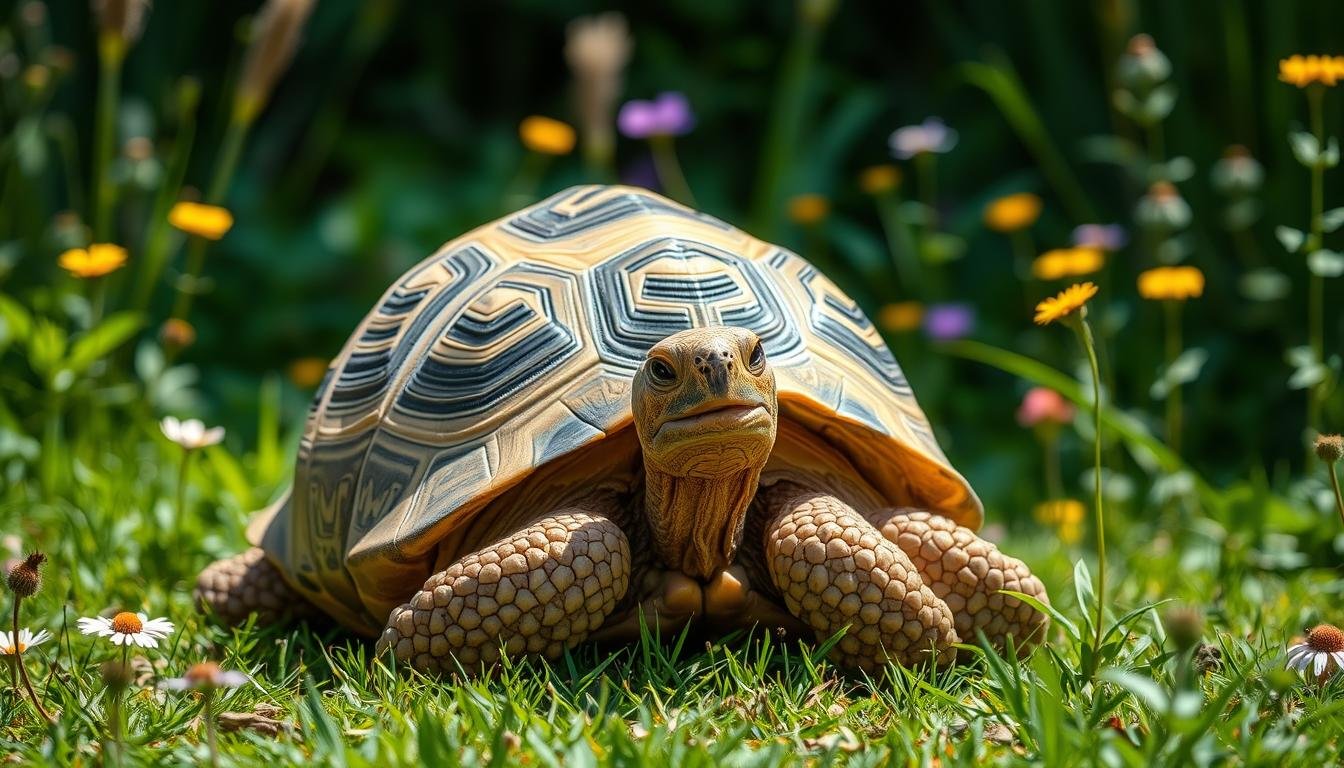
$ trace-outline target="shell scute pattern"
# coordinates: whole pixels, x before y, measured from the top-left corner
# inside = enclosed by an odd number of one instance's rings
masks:
[[[594,444],[630,425],[629,381],[650,346],[676,331],[710,324],[748,327],[760,336],[778,376],[782,416],[813,430],[848,455],[856,468],[889,484],[878,490],[907,504],[913,495],[972,528],[979,526],[979,501],[943,457],[896,361],[859,307],[811,265],[795,255],[642,189],[589,187],[568,190],[512,216],[472,231],[413,269],[386,294],[333,364],[332,383],[308,420],[294,487],[344,489],[329,498],[306,491],[277,506],[253,528],[253,540],[261,543],[311,598],[357,629],[370,631],[427,576],[438,546],[495,498],[543,464]],[[602,479],[574,477],[575,484]]]

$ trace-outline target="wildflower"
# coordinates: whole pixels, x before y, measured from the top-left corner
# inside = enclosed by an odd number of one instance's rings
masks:
[[[40,552],[32,552],[22,561],[11,567],[7,575],[7,586],[18,598],[25,598],[33,596],[41,589],[42,583],[40,569],[46,559],[46,555]]]
[[[173,226],[187,233],[211,240],[218,240],[231,229],[234,221],[230,212],[222,207],[185,201],[181,201],[175,204],[168,214],[169,221]]]
[[[1009,233],[1030,227],[1037,221],[1042,209],[1042,201],[1037,195],[1030,193],[1017,193],[995,199],[986,206],[984,213],[985,224],[991,229],[1003,233]]]
[[[909,159],[924,153],[940,154],[948,152],[956,145],[958,138],[957,132],[947,127],[939,117],[929,117],[921,124],[902,127],[893,132],[889,139],[889,145],[892,152],[897,159]]]
[[[1048,297],[1036,305],[1035,323],[1039,325],[1046,325],[1070,316],[1077,312],[1085,316],[1086,303],[1098,292],[1097,286],[1091,282],[1086,282],[1073,285],[1060,292],[1054,297]]]
[[[577,109],[588,155],[600,163],[608,163],[614,146],[613,115],[622,85],[622,74],[630,56],[633,45],[624,16],[615,11],[578,18],[569,23],[566,33],[567,38],[564,54],[574,75]]]
[[[1344,57],[1295,54],[1288,58],[1279,61],[1279,77],[1280,81],[1304,88],[1315,83],[1332,88],[1344,73]]]
[[[61,254],[58,260],[59,266],[74,276],[87,279],[104,276],[124,266],[127,260],[127,253],[124,248],[110,244],[94,244],[86,248],[76,248],[68,250]]]
[[[801,194],[793,197],[788,201],[788,213],[791,220],[798,224],[805,226],[815,225],[824,220],[829,213],[830,207],[828,200],[824,196],[817,194]]]
[[[44,629],[35,634],[25,627],[18,631],[16,643],[14,632],[0,631],[0,655],[8,655],[23,654],[29,649],[47,642],[52,637],[48,631]]]
[[[891,332],[907,332],[920,327],[923,318],[924,310],[922,303],[912,301],[887,304],[881,308],[878,315],[879,324],[885,329]]]
[[[1037,278],[1043,280],[1055,280],[1072,277],[1079,277],[1094,273],[1102,269],[1105,260],[1102,251],[1091,247],[1074,247],[1048,251],[1035,259],[1032,264],[1032,274]]]
[[[574,148],[576,137],[573,128],[564,122],[543,116],[531,116],[524,119],[519,126],[519,136],[526,149],[545,155],[559,156],[569,154]]]
[[[653,100],[630,100],[621,107],[617,119],[618,126],[622,134],[630,138],[641,139],[655,137],[681,136],[687,133],[694,127],[695,119],[686,96],[679,92],[663,92]]]
[[[876,196],[891,192],[898,188],[902,180],[902,174],[900,168],[893,164],[880,164],[866,168],[859,174],[859,186],[865,193]]]
[[[1116,72],[1118,81],[1131,90],[1145,92],[1164,81],[1170,76],[1171,66],[1169,59],[1157,47],[1152,37],[1146,34],[1139,34],[1132,37],[1118,63]]]
[[[148,0],[94,0],[93,8],[98,18],[101,40],[106,44],[116,45],[120,51],[138,39],[143,28],[144,17],[149,5]]]
[[[279,77],[288,67],[297,49],[302,32],[316,0],[268,0],[257,14],[252,25],[251,42],[247,51],[234,102],[235,115],[244,123],[250,123],[266,103]]]
[[[160,341],[165,347],[175,351],[181,350],[191,346],[196,341],[196,330],[188,321],[178,318],[171,318],[164,322],[160,329],[159,336]]]
[[[1074,406],[1055,390],[1044,387],[1033,387],[1025,395],[1016,413],[1017,422],[1024,427],[1034,427],[1040,425],[1062,425],[1072,422],[1075,412]]]
[[[1262,183],[1264,175],[1263,166],[1252,156],[1246,147],[1239,145],[1232,145],[1225,150],[1223,157],[1216,161],[1211,170],[1211,181],[1214,188],[1224,195],[1231,196],[1245,195],[1258,190]]]
[[[1154,300],[1170,300],[1181,301],[1201,296],[1204,289],[1205,279],[1203,274],[1198,268],[1190,266],[1165,266],[1144,271],[1137,278],[1138,291],[1143,298]]]
[[[204,423],[197,419],[189,419],[185,421],[180,421],[175,417],[167,416],[160,423],[161,430],[165,437],[188,451],[214,445],[220,443],[225,435],[225,429],[219,426],[206,429]]]
[[[1289,647],[1287,654],[1287,667],[1293,670],[1310,673],[1320,681],[1344,667],[1344,632],[1332,625],[1322,624],[1310,630],[1304,640]]]
[[[214,688],[234,688],[246,684],[249,678],[242,672],[222,669],[216,662],[206,661],[191,666],[182,677],[163,680],[158,685],[163,688],[179,691],[191,689]]]
[[[319,357],[304,357],[291,362],[287,370],[290,381],[297,387],[304,389],[310,389],[316,387],[322,380],[326,374],[329,364],[327,360]]]
[[[944,303],[930,306],[924,314],[924,329],[929,338],[935,341],[953,341],[964,337],[972,332],[975,322],[975,310],[967,303]]]
[[[1176,230],[1185,227],[1191,219],[1191,210],[1174,185],[1166,181],[1158,181],[1151,185],[1148,191],[1140,200],[1136,207],[1135,216],[1140,223],[1149,228]]]
[[[114,645],[125,646],[135,645],[147,648],[155,648],[160,640],[165,638],[174,631],[174,624],[165,618],[150,619],[143,613],[121,612],[111,618],[99,617],[80,618],[77,623],[81,632],[86,635],[95,635],[109,638]]]
[[[1127,242],[1127,236],[1123,227],[1117,224],[1084,224],[1075,228],[1072,233],[1072,242],[1077,247],[1089,247],[1105,252],[1112,252],[1124,247]]]
[[[1085,508],[1081,502],[1071,499],[1059,499],[1041,502],[1033,510],[1033,516],[1040,523],[1054,527],[1061,541],[1066,544],[1076,543],[1081,537],[1081,523],[1085,514]]]

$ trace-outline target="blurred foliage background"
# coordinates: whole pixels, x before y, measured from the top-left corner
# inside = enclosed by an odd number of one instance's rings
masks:
[[[1114,402],[1161,435],[1163,403],[1150,390],[1164,366],[1162,311],[1135,292],[1136,274],[1163,261],[1195,265],[1207,275],[1207,290],[1184,308],[1184,344],[1208,352],[1186,384],[1183,454],[1194,469],[1219,486],[1255,477],[1280,488],[1304,468],[1304,438],[1311,429],[1338,430],[1344,413],[1337,396],[1325,398],[1319,424],[1305,424],[1305,394],[1289,385],[1297,366],[1286,352],[1307,342],[1308,273],[1302,255],[1285,252],[1275,226],[1309,229],[1310,176],[1291,151],[1287,132],[1307,126],[1306,102],[1298,88],[1278,81],[1278,61],[1292,54],[1337,51],[1344,42],[1344,6],[1329,2],[979,0],[896,4],[874,0],[612,4],[566,0],[469,3],[321,0],[311,14],[294,59],[248,136],[225,201],[237,225],[209,250],[204,272],[211,282],[190,314],[198,337],[177,359],[199,373],[181,382],[199,396],[150,402],[159,410],[191,410],[229,428],[230,446],[250,449],[278,387],[282,423],[295,435],[314,382],[295,361],[332,357],[391,280],[444,242],[508,211],[529,154],[517,135],[520,119],[537,113],[577,124],[573,80],[562,53],[570,20],[614,8],[625,15],[633,44],[620,99],[684,92],[696,116],[693,130],[677,139],[677,154],[698,207],[815,260],[877,318],[894,302],[964,303],[975,319],[962,335],[1036,358],[1075,376],[1081,362],[1067,333],[1032,326],[1030,306],[1062,285],[1028,279],[1011,238],[984,226],[985,205],[1008,192],[1035,192],[1045,204],[1029,240],[1035,253],[1070,245],[1074,226],[1118,222],[1130,244],[1107,257],[1092,314],[1105,348],[1104,377]],[[97,22],[85,0],[34,2],[0,2],[4,186],[0,217],[0,292],[80,326],[80,310],[61,297],[82,294],[56,264],[60,252],[87,243],[98,73]],[[116,241],[129,249],[128,267],[108,277],[110,310],[127,307],[154,200],[170,175],[174,144],[195,130],[181,197],[208,186],[226,128],[255,3],[158,2],[126,57],[115,137]],[[985,497],[991,520],[1021,519],[1044,494],[1038,441],[1013,418],[1028,385],[1020,379],[949,354],[946,335],[887,325],[885,331],[952,459]],[[922,228],[931,212],[908,200],[931,202],[943,241],[920,245],[926,277],[917,288],[898,280],[875,199],[859,186],[862,169],[887,162],[901,167],[902,218]],[[1146,32],[1169,61],[1170,108],[1155,133],[1117,107],[1118,64],[1133,35]],[[576,153],[548,161],[529,200],[577,183],[618,180],[656,186],[647,142],[620,138],[611,171],[592,170]],[[889,135],[936,115],[959,134],[955,146],[937,156],[935,187],[920,162],[892,159]],[[28,362],[10,353],[0,377],[9,429],[33,437],[43,430]],[[1135,220],[1136,206],[1157,180],[1172,181],[1190,209],[1189,223],[1152,240]],[[1237,211],[1210,175],[1230,145],[1244,146],[1264,171]],[[1081,496],[1089,446],[1084,416],[1062,441],[1066,491]],[[172,281],[156,282],[142,340],[152,343],[174,300]],[[1325,280],[1325,351],[1332,356],[1340,340],[1339,280]],[[823,216],[800,221],[788,212],[799,194],[825,197]],[[1141,499],[1161,473],[1125,473],[1128,498]],[[1325,94],[1326,129],[1340,126],[1344,101]],[[184,108],[184,75],[199,82],[199,108]],[[1326,208],[1343,203],[1337,181],[1326,173]],[[1113,470],[1132,460],[1116,446],[1108,452]],[[43,83],[30,78],[35,63],[48,67]],[[185,257],[175,242],[170,278]]]

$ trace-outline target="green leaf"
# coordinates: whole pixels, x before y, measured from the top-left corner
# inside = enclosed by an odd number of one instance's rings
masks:
[[[1319,160],[1320,146],[1315,136],[1309,133],[1296,131],[1289,134],[1289,141],[1294,156],[1303,166],[1314,167]]]
[[[1297,252],[1305,240],[1305,233],[1299,230],[1284,226],[1277,226],[1275,229],[1275,234],[1277,238],[1286,251],[1293,253]]]
[[[1312,252],[1307,258],[1308,269],[1315,275],[1324,278],[1334,278],[1344,274],[1344,255],[1325,249]]]
[[[112,315],[73,344],[69,357],[64,361],[63,368],[75,374],[81,373],[94,363],[133,337],[146,324],[142,313],[128,311]]]
[[[1049,366],[1022,355],[979,342],[964,340],[940,345],[939,349],[955,356],[989,365],[1036,384],[1053,389],[1083,408],[1091,410],[1090,398],[1075,379]],[[1166,472],[1188,471],[1194,478],[1201,500],[1213,508],[1221,504],[1218,495],[1200,475],[1192,470],[1160,440],[1152,435],[1140,421],[1106,403],[1101,410],[1103,427],[1119,435],[1133,453],[1142,450],[1148,451],[1161,469]]]
[[[28,358],[33,370],[45,377],[53,376],[66,350],[67,340],[64,330],[45,318],[38,318],[29,337],[28,350]]]
[[[1182,352],[1162,373],[1150,388],[1150,395],[1156,399],[1164,399],[1173,388],[1192,382],[1197,379],[1208,358],[1208,353],[1201,348],[1193,347]]]
[[[0,293],[0,326],[0,344],[10,341],[25,342],[31,332],[33,321],[31,314],[16,300]]]
[[[1324,168],[1332,168],[1338,165],[1340,157],[1340,152],[1338,144],[1335,138],[1331,137],[1327,143],[1327,148],[1321,156],[1321,162]]]
[[[1321,218],[1322,229],[1328,233],[1335,231],[1344,225],[1344,207],[1341,207],[1328,210],[1322,213]]]
[[[1169,707],[1169,698],[1165,690],[1152,679],[1128,671],[1117,669],[1108,669],[1101,674],[1102,678],[1127,690],[1148,708],[1159,714],[1166,714]]]

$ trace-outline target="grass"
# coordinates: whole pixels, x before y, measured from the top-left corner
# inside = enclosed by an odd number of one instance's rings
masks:
[[[59,494],[44,500],[11,459],[2,509],[4,528],[50,555],[43,592],[24,604],[24,625],[49,628],[57,639],[30,652],[28,666],[47,707],[60,715],[49,728],[11,687],[0,699],[0,748],[22,763],[61,765],[97,763],[106,747],[107,696],[100,681],[100,663],[116,655],[112,645],[77,634],[73,619],[111,609],[134,609],[171,617],[181,628],[158,651],[144,651],[126,710],[124,764],[177,764],[207,761],[200,698],[159,691],[153,685],[208,657],[249,674],[254,683],[216,696],[217,712],[259,714],[283,724],[275,735],[245,727],[222,735],[222,764],[324,765],[476,764],[501,765],[782,765],[795,763],[876,765],[1087,764],[1131,765],[1248,764],[1321,765],[1334,759],[1344,722],[1344,679],[1317,689],[1282,668],[1287,639],[1317,619],[1312,606],[1329,605],[1341,588],[1332,570],[1303,568],[1283,541],[1235,525],[1246,489],[1227,491],[1229,520],[1191,517],[1172,505],[1152,519],[1120,514],[1111,532],[1122,554],[1097,681],[1083,674],[1091,649],[1091,583],[1086,564],[1045,534],[1004,543],[1046,580],[1056,611],[1048,645],[1020,663],[972,649],[970,663],[942,671],[889,669],[872,677],[839,670],[825,659],[828,646],[760,630],[719,639],[684,635],[613,647],[580,646],[556,663],[512,659],[494,676],[433,679],[371,659],[371,646],[334,628],[216,627],[193,612],[189,589],[196,571],[215,557],[238,550],[247,509],[283,484],[284,450],[272,450],[269,468],[251,451],[235,457],[220,447],[199,458],[190,476],[185,515],[174,511],[179,454],[150,421],[122,431],[106,412],[70,419]],[[1159,618],[1172,599],[1198,606],[1209,618],[1201,635],[1222,655],[1219,668],[1193,672],[1192,650],[1178,652]],[[275,478],[240,500],[229,487],[238,475]]]

